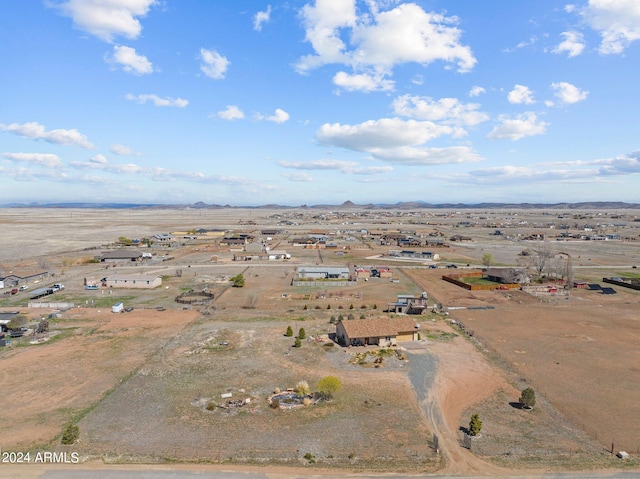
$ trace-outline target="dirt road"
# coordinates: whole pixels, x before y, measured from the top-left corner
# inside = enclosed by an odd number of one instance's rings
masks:
[[[444,461],[440,474],[467,474],[492,476],[512,474],[512,471],[495,466],[475,456],[460,444],[461,435],[459,428],[467,423],[467,419],[461,417],[462,412],[475,403],[490,396],[500,389],[511,389],[507,382],[468,342],[459,337],[450,342],[435,342],[429,345],[428,351],[416,351],[410,353],[411,365],[410,377],[425,416],[438,439],[439,449]]]

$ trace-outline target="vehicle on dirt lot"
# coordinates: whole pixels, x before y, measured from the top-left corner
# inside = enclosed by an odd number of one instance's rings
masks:
[[[21,287],[20,285],[19,291],[24,291],[28,289],[28,285],[22,285]]]
[[[11,295],[14,295],[18,293],[18,289],[17,288],[13,288],[10,292]]]

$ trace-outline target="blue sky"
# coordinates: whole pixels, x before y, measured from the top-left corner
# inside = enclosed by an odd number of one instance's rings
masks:
[[[476,203],[481,202],[639,201],[640,145],[639,95],[640,57],[640,4],[637,0],[523,1],[499,0],[419,0],[410,3],[399,0],[218,1],[190,0],[16,0],[0,2],[0,203],[66,201],[254,205],[274,203],[285,205],[415,201]]]

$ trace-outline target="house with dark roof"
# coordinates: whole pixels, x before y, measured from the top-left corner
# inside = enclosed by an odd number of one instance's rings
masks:
[[[135,262],[142,261],[143,257],[143,253],[139,251],[121,249],[123,250],[118,250],[110,251],[103,253],[100,258],[100,262],[107,263],[130,262]]]
[[[339,321],[336,326],[336,341],[343,346],[355,346],[376,345],[384,347],[395,346],[400,342],[417,340],[418,336],[419,326],[411,319],[407,317],[398,317],[396,318],[377,318],[346,320]]]

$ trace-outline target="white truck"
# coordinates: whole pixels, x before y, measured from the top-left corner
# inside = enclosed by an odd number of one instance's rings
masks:
[[[66,287],[63,284],[57,283],[53,285],[52,289],[56,292],[64,289]]]

